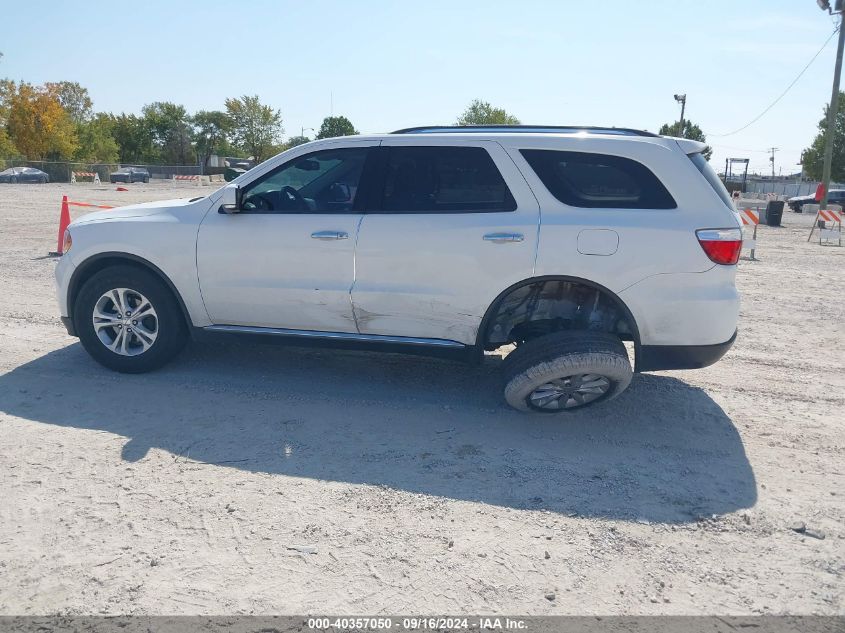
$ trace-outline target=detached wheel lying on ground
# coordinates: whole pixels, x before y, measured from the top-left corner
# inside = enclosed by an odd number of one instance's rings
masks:
[[[612,335],[583,331],[571,331],[546,335],[526,342],[508,355],[504,362],[505,398],[512,407],[525,412],[555,413],[571,411],[614,398],[627,388],[631,380],[633,372],[625,347],[620,339]]]
[[[74,324],[82,344],[92,357],[106,367],[124,373],[141,373],[159,368],[176,356],[186,343],[187,337],[186,325],[177,302],[169,288],[156,276],[140,268],[129,266],[115,266],[96,273],[82,287],[74,305]]]

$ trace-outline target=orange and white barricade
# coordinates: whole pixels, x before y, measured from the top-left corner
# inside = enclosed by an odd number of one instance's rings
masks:
[[[198,186],[202,186],[202,177],[198,175],[173,175],[173,181],[185,181],[193,183]]]
[[[819,229],[819,245],[830,245],[835,241],[838,246],[842,246],[842,207],[838,205],[828,205],[828,209],[819,209],[816,214],[810,234],[808,238],[808,243],[812,238],[815,229]]]
[[[750,250],[750,258],[755,260],[755,254],[757,234],[757,228],[759,224],[759,214],[758,210],[747,207],[738,211],[743,225],[742,229],[743,237],[742,250]],[[752,232],[749,238],[748,231]]]
[[[85,178],[91,178],[93,182],[99,184],[101,181],[98,172],[80,172],[72,171],[70,183],[77,183],[78,179]]]

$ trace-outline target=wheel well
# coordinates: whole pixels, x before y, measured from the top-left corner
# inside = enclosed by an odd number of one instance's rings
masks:
[[[602,332],[618,335],[621,340],[630,340],[639,348],[639,333],[633,316],[625,304],[610,290],[592,282],[578,278],[556,277],[540,277],[523,281],[508,288],[493,302],[485,315],[479,332],[478,345],[481,349],[493,350],[505,344],[520,343],[558,331],[580,330]]]
[[[76,268],[71,278],[68,295],[68,314],[73,317],[75,302],[82,287],[91,277],[101,271],[114,266],[129,266],[150,272],[162,281],[176,300],[184,319],[186,326],[190,327],[192,322],[182,298],[172,282],[160,269],[153,264],[139,257],[118,253],[107,253],[96,255],[86,260]]]

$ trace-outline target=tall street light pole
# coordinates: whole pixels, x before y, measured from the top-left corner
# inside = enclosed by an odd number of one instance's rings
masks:
[[[679,95],[675,93],[674,98],[677,102],[681,104],[681,111],[679,129],[678,137],[683,138],[684,134],[684,116],[686,100],[686,94]]]
[[[837,12],[840,16],[837,51],[834,74],[832,92],[828,112],[822,182],[823,188],[823,195],[819,205],[822,210],[827,208],[829,188],[831,176],[833,145],[835,133],[836,118],[838,110],[839,90],[843,56],[843,48],[845,44],[845,31],[842,27],[842,1],[838,0],[835,4],[835,11],[831,11],[828,0],[817,0],[820,8],[825,9],[832,14]]]

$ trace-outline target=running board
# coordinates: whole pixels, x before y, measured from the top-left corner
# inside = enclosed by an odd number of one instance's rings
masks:
[[[287,337],[329,341],[343,341],[367,343],[379,343],[455,349],[464,349],[467,345],[451,340],[397,336],[366,334],[303,330],[248,326],[226,325],[214,325],[201,328],[208,332],[262,335],[278,337]]]

